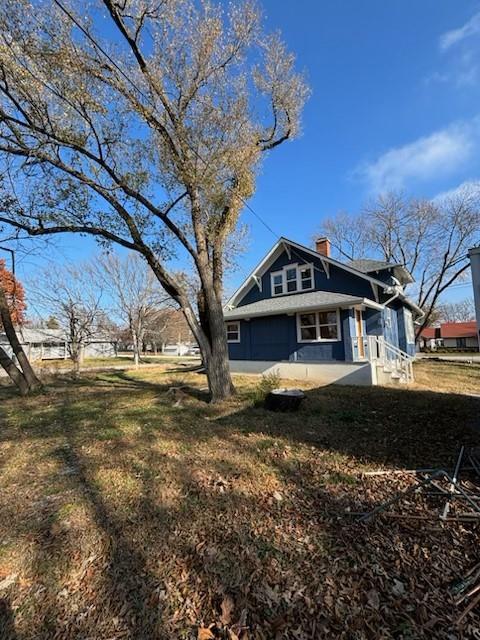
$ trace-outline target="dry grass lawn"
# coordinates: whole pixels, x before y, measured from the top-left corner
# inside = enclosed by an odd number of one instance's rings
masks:
[[[452,466],[460,443],[476,444],[480,400],[464,394],[479,388],[479,371],[468,366],[423,362],[417,365],[418,382],[414,389],[333,387],[307,389],[307,399],[298,414],[274,414],[254,405],[256,378],[237,378],[238,397],[221,406],[207,405],[201,374],[168,372],[168,365],[146,370],[85,375],[78,381],[55,378],[35,397],[20,400],[8,387],[0,388],[0,633],[1,639],[172,639],[208,637],[304,640],[312,638],[466,638],[480,623],[480,613],[473,611],[459,630],[453,622],[459,613],[448,595],[447,585],[478,560],[478,526],[379,519],[361,526],[347,512],[368,510],[408,480],[362,477],[365,469]],[[179,399],[167,391],[173,385],[186,387]]]
[[[474,363],[470,364],[467,362],[449,362],[441,360],[431,360],[423,359],[415,363],[415,374],[416,386],[420,388],[431,389],[452,393],[467,393],[480,395],[480,363]]]

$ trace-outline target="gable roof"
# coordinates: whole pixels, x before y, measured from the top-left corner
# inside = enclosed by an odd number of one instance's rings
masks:
[[[312,249],[281,236],[263,259],[254,269],[235,292],[228,301],[225,306],[225,310],[234,308],[239,300],[253,287],[284,250],[290,251],[295,254],[295,250],[299,250],[312,256],[326,263],[331,264],[367,281],[384,291],[390,288],[386,283],[350,265],[319,253]],[[423,314],[422,310],[410,300],[402,293],[398,297],[408,305],[419,315]]]
[[[403,284],[414,282],[414,278],[406,268],[405,266],[399,263],[391,263],[384,261],[369,259],[357,259],[349,262],[348,264],[363,273],[371,274],[372,273],[384,270],[391,269],[395,277]]]
[[[237,319],[288,313],[292,313],[316,309],[338,307],[340,308],[358,304],[364,304],[371,307],[378,308],[382,308],[382,306],[368,299],[362,297],[332,292],[318,291],[309,292],[263,299],[256,302],[225,311],[224,316],[226,320],[237,320]]]
[[[477,325],[475,321],[471,321],[469,322],[457,322],[445,323],[441,324],[441,337],[444,338],[477,337]]]
[[[235,306],[237,300],[245,294],[255,283],[255,278],[260,278],[268,269],[282,252],[288,247],[293,250],[297,249],[323,261],[341,268],[357,276],[365,279],[378,286],[384,288],[388,286],[382,281],[368,275],[346,264],[340,262],[328,256],[325,256],[308,247],[297,243],[284,237],[280,237],[279,239],[263,259],[254,269],[245,280],[228,301],[226,307]]]

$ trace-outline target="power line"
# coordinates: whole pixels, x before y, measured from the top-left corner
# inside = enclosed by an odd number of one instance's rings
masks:
[[[85,36],[109,61],[125,79],[154,109],[156,105],[150,97],[146,95],[112,58],[108,53],[92,36],[66,7],[58,0],[52,0],[60,9],[77,27]],[[281,237],[263,218],[240,194],[234,194],[255,217],[272,235],[278,239]],[[203,157],[198,150],[193,147],[188,140],[186,142],[187,146],[206,167],[208,163]],[[465,255],[460,257],[452,263],[451,267],[469,257]],[[302,259],[292,248],[292,252],[299,258]],[[314,269],[318,270],[319,272],[323,273],[319,268],[314,265]],[[452,287],[457,286],[468,286],[466,285],[452,285]],[[335,247],[342,253],[341,248]]]

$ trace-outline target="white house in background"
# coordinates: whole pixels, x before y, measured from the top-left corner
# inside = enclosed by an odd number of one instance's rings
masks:
[[[17,329],[17,334],[27,356],[31,361],[65,359],[69,358],[68,341],[65,331],[58,329],[35,329],[24,327]],[[117,355],[117,345],[115,341],[99,333],[90,338],[84,349],[83,357],[92,358],[112,357]],[[5,333],[0,332],[0,344],[10,356],[11,354],[11,348],[6,337]]]
[[[163,355],[179,356],[192,355],[198,355],[199,351],[198,347],[195,345],[184,343],[179,343],[175,344],[169,344],[163,345],[162,350]]]

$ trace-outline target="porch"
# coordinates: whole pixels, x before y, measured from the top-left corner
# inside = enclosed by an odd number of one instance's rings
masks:
[[[414,356],[408,354],[386,340],[383,336],[371,335],[357,336],[351,338],[353,359],[354,362],[369,362],[376,371],[376,378],[380,384],[386,384],[394,382],[407,383],[412,383],[414,380],[413,367]]]

